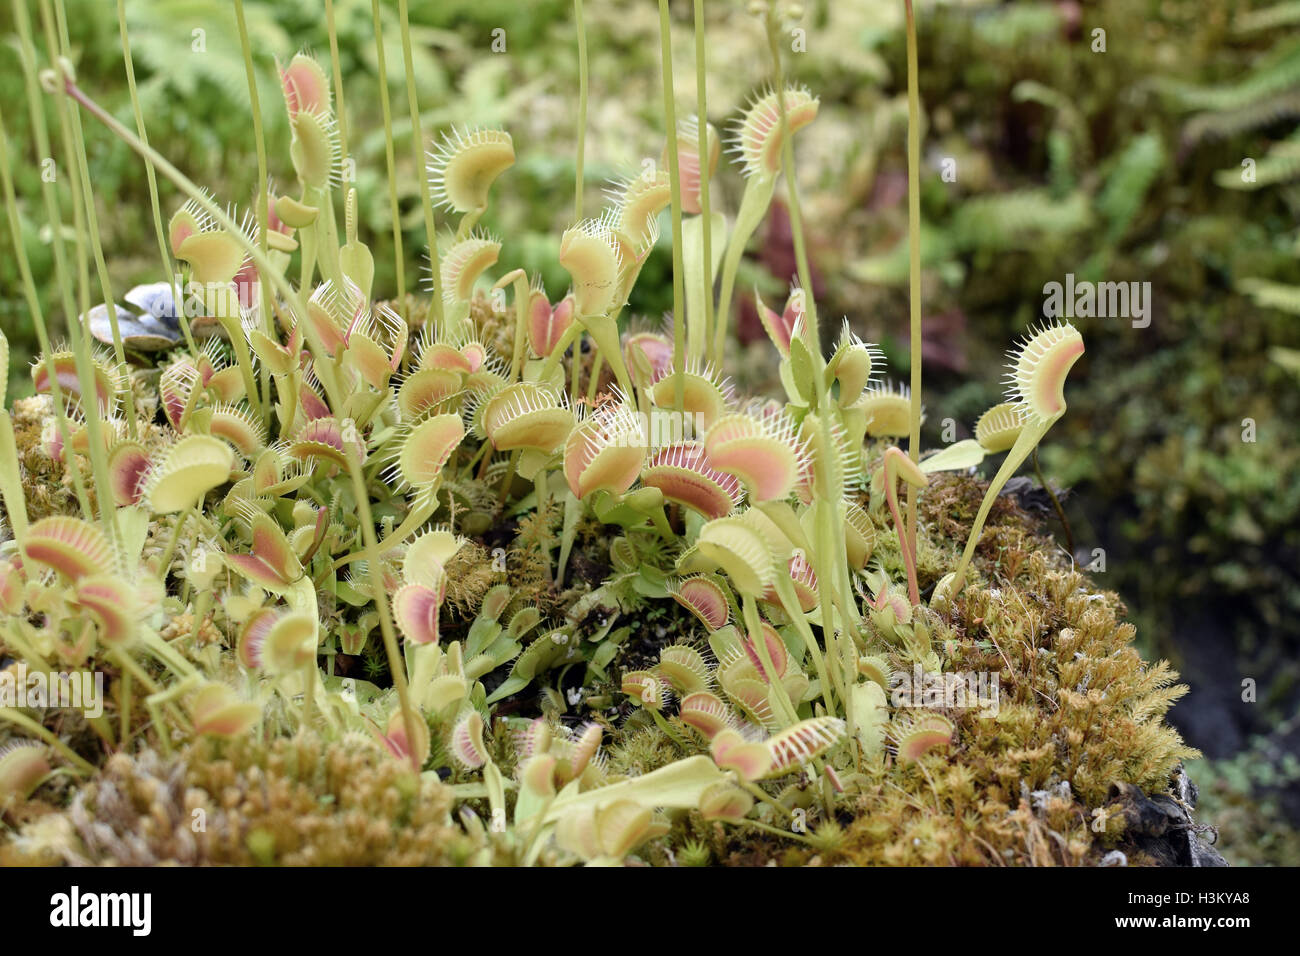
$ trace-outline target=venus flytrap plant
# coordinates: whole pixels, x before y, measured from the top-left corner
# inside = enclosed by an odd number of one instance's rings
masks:
[[[909,282],[910,379],[911,405],[910,409],[909,456],[914,466],[918,462],[920,454],[922,343],[920,232],[920,121],[919,74],[916,25],[912,0],[905,0],[905,21],[908,73],[908,148]],[[907,529],[908,547],[915,556],[917,536],[917,487],[909,483]]]
[[[259,193],[255,201],[259,245],[264,256],[268,254],[271,209],[266,147],[260,101],[242,0],[236,0],[236,20],[246,72],[246,82],[249,92],[258,170]],[[260,417],[265,421],[269,413],[267,406],[269,399],[269,373],[263,368],[261,393],[255,404],[261,413]],[[270,322],[270,310],[265,286],[258,282],[259,311],[264,327]]]
[[[234,222],[173,168],[100,110],[65,77],[67,90],[120,137],[124,139],[177,183],[198,207],[226,230],[228,235],[239,236],[239,229]],[[256,246],[243,237],[249,253],[265,277],[269,276],[296,308],[297,314],[302,315],[306,310],[301,307],[301,300],[267,258]],[[387,603],[379,587],[374,587],[376,602],[379,606],[381,626],[391,659],[396,659],[396,647],[387,613]],[[323,187],[327,178],[323,179],[322,151],[309,152],[304,156],[301,149],[295,157],[304,164],[308,174]],[[305,137],[308,145],[328,144],[328,127],[314,114],[306,114],[317,118],[312,122],[303,122],[300,126],[310,134],[323,134],[315,137]],[[362,521],[362,532],[368,547],[373,548],[376,544],[370,519],[368,495],[359,495],[358,500]],[[354,480],[354,491],[364,486],[355,455],[344,444],[340,451]],[[325,366],[317,366],[331,400],[337,403],[335,377]],[[319,357],[322,349],[319,340],[308,325],[308,340]],[[405,697],[405,685],[399,673],[395,679],[401,697]],[[402,709],[410,725],[409,708],[403,703]],[[296,96],[299,88],[293,87]]]
[[[804,240],[793,156],[792,134],[815,117],[818,102],[802,90],[787,91],[781,53],[783,12],[770,5],[764,12],[764,22],[773,66],[774,92],[752,108],[742,129],[741,149],[748,167],[785,172],[788,206],[798,276],[805,295],[798,301],[797,327],[803,338],[791,337],[789,361],[793,374],[782,380],[795,386],[794,402],[812,405],[819,413],[828,401],[816,306],[811,294],[811,276]],[[855,633],[860,624],[857,609],[852,599],[847,572],[837,557],[847,549],[847,538],[838,505],[845,493],[844,475],[839,469],[825,467],[835,459],[828,451],[836,445],[836,429],[827,413],[818,416],[820,447],[825,451],[815,472],[815,494],[811,509],[815,527],[814,569],[820,581],[823,634],[828,646],[836,644],[841,693],[851,680]],[[848,712],[850,737],[856,736],[852,711]],[[832,612],[838,609],[842,625],[837,631]],[[830,555],[837,556],[833,565],[827,562]]]
[[[725,346],[732,294],[744,247],[764,217],[773,197],[783,161],[782,154],[789,135],[813,121],[819,104],[807,91],[800,88],[789,89],[779,83],[775,88],[755,97],[733,131],[733,144],[729,150],[741,163],[745,178],[745,186],[723,259],[714,343],[714,355],[720,356]],[[774,46],[775,54],[779,62],[779,49]]]
[[[1029,335],[1011,355],[1010,370],[1007,377],[1009,402],[1013,403],[1022,420],[1022,426],[1001,467],[991,482],[975,519],[958,567],[935,588],[940,607],[957,595],[964,585],[967,571],[994,500],[1014,472],[1019,468],[1055,422],[1065,414],[1064,384],[1069,371],[1084,351],[1082,336],[1068,323],[1048,324]]]
[[[24,295],[44,358],[42,362],[50,388],[54,409],[56,433],[64,446],[70,445],[71,431],[65,411],[65,401],[50,342],[26,251],[23,242],[11,172],[8,138],[0,114],[0,185],[3,189],[9,227],[23,288]],[[81,470],[76,455],[67,460],[74,490],[83,517],[91,517],[91,511]],[[16,464],[16,455],[8,460]],[[9,367],[6,363],[5,372],[7,377]]]
[[[470,234],[487,208],[489,189],[498,176],[515,163],[515,154],[512,138],[507,131],[487,128],[455,129],[444,137],[438,147],[427,154],[427,175],[429,192],[435,205],[462,216],[456,231],[456,239],[464,239]]]
[[[609,363],[624,394],[633,394],[633,388],[622,355],[616,325],[612,313],[620,304],[618,300],[619,279],[626,264],[614,230],[614,217],[608,214],[599,219],[584,220],[564,232],[561,239],[559,262],[569,272],[574,284],[574,312],[577,324],[591,336],[605,361]]]
[[[407,98],[411,124],[415,163],[419,172],[421,206],[430,260],[431,273],[436,279],[442,274],[437,245],[438,226],[425,163],[425,150],[416,87],[409,19],[408,0],[399,0],[399,15]],[[444,304],[445,292],[441,283],[436,283],[425,320],[441,326],[444,322]],[[452,329],[456,328],[460,320],[452,321]]]
[[[47,85],[47,77],[38,78],[36,74],[36,55],[28,12],[22,3],[14,3],[14,11],[21,46],[27,96],[39,155],[51,156],[50,141],[43,114],[39,107],[40,88]],[[118,533],[115,511],[102,506],[110,498],[100,418],[96,402],[89,402],[85,424],[90,442],[90,456],[95,489],[110,536],[117,539]],[[90,352],[83,330],[69,326],[69,335],[80,395],[97,395]],[[55,228],[52,242],[57,280],[66,315],[80,314],[74,306],[70,269],[60,230]],[[47,219],[52,224],[60,222],[55,184],[42,179],[42,193]],[[46,340],[39,311],[32,315],[38,324],[38,333]],[[60,58],[59,69],[71,70],[70,63]],[[66,425],[61,430],[61,436],[66,444],[69,435]],[[83,494],[83,513],[89,518],[90,511]],[[46,32],[52,56],[57,48]],[[61,126],[66,124],[66,112],[60,109]],[[44,18],[49,26],[48,8],[44,8]],[[80,208],[74,191],[74,211]],[[63,408],[55,412],[62,418]],[[24,270],[24,275],[30,275],[30,270]]]
[[[909,596],[914,607],[920,603],[918,590],[916,568],[916,556],[911,537],[907,534],[898,505],[897,494],[897,482],[900,477],[911,487],[924,487],[927,481],[923,472],[896,447],[892,447],[884,453],[882,472],[885,493],[894,522],[907,573]]]
[[[478,849],[513,860],[611,863],[680,832],[680,811],[821,849],[838,844],[833,831],[790,833],[791,808],[821,808],[828,821],[864,792],[880,793],[895,765],[926,765],[959,726],[940,714],[892,715],[885,694],[893,670],[915,661],[938,668],[951,621],[920,607],[916,500],[931,474],[1009,451],[976,519],[960,565],[935,591],[934,610],[953,609],[995,495],[1065,408],[1059,386],[1083,344],[1067,325],[1034,334],[1015,359],[1013,407],[989,410],[973,441],[920,460],[919,272],[912,276],[912,390],[881,384],[881,353],[845,327],[824,354],[799,203],[792,137],[816,117],[817,99],[787,82],[780,49],[791,10],[778,4],[760,10],[772,57],[771,85],[745,108],[734,138],[746,188],[731,229],[709,196],[720,144],[708,122],[703,0],[695,1],[696,116],[679,121],[673,96],[669,4],[659,3],[665,145],[660,163],[614,186],[606,210],[583,217],[586,73],[582,4],[576,1],[581,87],[574,223],[559,236],[558,259],[573,288],[555,304],[525,270],[489,275],[513,237],[480,232],[492,185],[517,159],[509,132],[470,126],[446,131],[426,155],[406,1],[397,11],[432,282],[424,328],[407,313],[393,141],[378,2],[373,5],[400,306],[376,304],[375,262],[361,235],[356,189],[335,197],[347,141],[333,3],[327,5],[332,75],[303,53],[280,68],[298,192],[277,197],[256,116],[259,190],[242,222],[148,146],[137,100],[134,134],[97,106],[58,60],[52,77],[87,208],[85,145],[65,108],[77,103],[178,187],[187,201],[159,234],[164,267],[174,256],[201,289],[189,314],[167,286],[182,335],[168,334],[156,387],[123,366],[150,318],[163,322],[136,289],[92,319],[119,354],[95,356],[77,327],[65,354],[46,348],[35,383],[53,399],[60,453],[70,470],[89,460],[96,494],[79,488],[83,515],[27,520],[22,472],[0,461],[0,494],[17,540],[0,554],[0,633],[25,659],[109,657],[126,675],[120,732],[107,721],[95,727],[107,750],[142,732],[131,701],[141,693],[163,749],[175,734],[228,740],[303,731],[338,740],[360,729],[427,781],[444,774]],[[720,370],[738,266],[784,175],[799,275],[781,312],[758,308],[779,359],[784,401],[738,398]],[[672,225],[673,303],[671,334],[618,327],[667,208]],[[104,273],[97,239],[58,271],[68,305],[87,298],[90,259]],[[918,239],[915,38],[909,10],[911,238]],[[632,709],[614,752],[601,755],[602,726],[561,729],[585,711],[604,723]],[[876,543],[891,518],[908,583],[890,583]],[[535,702],[545,718],[521,721],[514,761],[496,721]],[[132,388],[156,393],[162,417],[136,419]],[[236,17],[254,105],[252,58],[240,3]],[[10,416],[0,413],[0,456],[15,444]],[[18,235],[10,174],[0,168],[12,230]],[[653,764],[632,761],[640,736],[653,741]],[[867,438],[902,439],[876,462]],[[577,346],[585,331],[597,348],[589,371]],[[51,639],[28,620],[37,609],[54,623]],[[55,16],[50,54],[67,53]],[[896,491],[899,478],[910,485],[906,512]],[[434,209],[452,217],[440,238]],[[491,829],[469,807],[492,811]]]

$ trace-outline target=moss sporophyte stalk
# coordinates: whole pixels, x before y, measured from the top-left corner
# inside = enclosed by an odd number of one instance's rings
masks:
[[[704,2],[685,24],[660,0],[663,152],[611,187],[604,209],[584,204],[584,136],[589,94],[584,3],[573,4],[580,83],[573,215],[553,244],[569,288],[547,290],[540,274],[497,267],[513,236],[486,227],[520,160],[510,131],[489,124],[436,127],[418,96],[407,2],[399,3],[400,56],[374,2],[374,53],[383,79],[404,73],[409,122],[398,134],[387,82],[379,82],[384,162],[357,178],[332,4],[328,61],[301,52],[278,66],[279,90],[258,87],[254,40],[235,2],[261,186],[253,197],[215,197],[163,155],[131,79],[134,130],[103,108],[72,67],[64,0],[13,1],[32,142],[0,138],[0,178],[26,299],[41,342],[29,397],[0,412],[0,642],[13,667],[109,675],[104,705],[65,722],[0,708],[19,746],[0,755],[0,799],[7,814],[47,794],[56,774],[77,780],[61,806],[22,825],[0,854],[21,861],[568,864],[745,862],[1090,863],[1127,842],[1112,784],[1162,791],[1191,751],[1162,718],[1182,690],[1167,665],[1142,662],[1114,596],[1093,592],[1000,492],[1066,411],[1067,379],[1085,340],[1066,320],[1031,329],[1010,356],[1007,399],[980,418],[972,439],[932,454],[921,448],[920,116],[915,23],[908,2],[911,385],[886,382],[884,352],[819,315],[795,168],[800,131],[817,121],[818,97],[790,80],[784,36],[803,11],[789,3],[750,3],[771,54],[735,122],[710,111]],[[183,204],[156,218],[161,273],[148,285],[114,288],[96,231],[87,150],[115,140],[135,152],[140,174],[173,187]],[[774,349],[783,395],[741,395],[721,372],[734,335],[745,249],[778,198],[789,215],[798,281],[778,314],[747,288]],[[47,155],[67,156],[64,176],[41,187],[68,342],[52,340],[21,238],[13,165]],[[628,325],[628,299],[660,241],[672,245],[672,317],[664,332]],[[392,212],[396,287],[383,289],[358,211],[379,178]],[[675,100],[672,33],[694,30],[695,96]],[[281,98],[290,138],[286,156],[270,153],[258,103]],[[412,240],[427,254],[427,298],[415,294],[399,260]],[[717,185],[726,151],[744,183],[734,204]],[[1001,452],[1006,458],[986,488],[962,472]],[[411,216],[398,209],[401,177],[417,180]],[[206,810],[207,829],[186,833],[192,810]]]

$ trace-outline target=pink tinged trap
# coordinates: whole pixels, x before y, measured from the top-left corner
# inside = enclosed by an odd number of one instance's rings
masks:
[[[228,739],[239,737],[251,730],[261,717],[261,707],[255,703],[244,700],[230,687],[218,682],[210,682],[199,689],[191,700],[190,709],[196,733]]]
[[[98,527],[72,516],[52,516],[36,522],[28,528],[24,543],[24,549],[29,560],[55,571],[74,583],[84,577],[101,573],[116,566],[115,554],[106,536]]]
[[[708,460],[702,443],[690,441],[669,446],[652,455],[642,473],[642,483],[648,487],[657,488],[665,498],[690,508],[710,519],[719,518],[732,513],[743,498],[741,484],[737,478],[712,466]]]
[[[436,644],[439,639],[439,612],[443,596],[436,590],[423,584],[407,584],[397,591],[392,600],[393,615],[399,629],[405,638],[415,644]]]
[[[704,575],[693,575],[670,583],[668,587],[669,594],[682,606],[689,610],[711,631],[716,631],[726,626],[730,619],[730,604],[722,583],[715,578]]]

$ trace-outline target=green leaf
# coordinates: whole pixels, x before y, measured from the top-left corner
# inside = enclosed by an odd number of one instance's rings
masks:
[[[496,621],[479,615],[471,626],[466,638],[465,647],[465,655],[466,659],[474,657],[495,640],[501,633],[501,627]]]
[[[527,607],[522,609],[513,616],[507,628],[507,634],[512,638],[517,639],[521,638],[540,623],[542,616],[540,610],[535,607]]]
[[[0,407],[0,496],[3,500],[10,523],[16,536],[21,543],[25,535],[27,526],[27,510],[18,465],[18,459],[12,422],[7,411]]]
[[[883,688],[873,681],[855,684],[849,691],[849,704],[853,718],[854,733],[864,756],[870,759],[882,753],[884,744],[884,729],[888,716],[887,702]]]
[[[471,680],[476,680],[515,657],[519,653],[521,646],[518,642],[506,636],[502,635],[482,653],[468,659],[465,665],[465,676]]]
[[[653,772],[581,793],[572,792],[567,786],[544,813],[543,822],[549,823],[575,811],[598,808],[620,800],[630,800],[649,808],[693,809],[698,806],[701,795],[709,786],[728,780],[728,775],[717,766],[710,757],[698,755],[676,761]]]
[[[562,630],[556,630],[540,637],[527,646],[517,659],[509,677],[487,699],[487,704],[495,703],[528,686],[535,676],[555,666],[571,656],[576,656],[577,637]]]
[[[2,331],[0,331],[0,408],[4,405],[7,392],[8,377],[9,371],[9,357],[10,353],[7,339]]]
[[[682,226],[684,279],[686,295],[686,314],[688,355],[696,359],[703,359],[708,348],[706,322],[706,299],[712,296],[712,282],[706,290],[703,264],[704,216],[699,215],[686,218]],[[710,256],[711,260],[709,276],[716,279],[726,243],[727,226],[725,217],[720,211],[711,214]]]
[[[920,470],[927,474],[944,471],[961,470],[980,464],[985,456],[984,450],[975,439],[966,439],[953,444],[935,454],[923,459],[919,464]]]
[[[788,361],[790,372],[788,380],[783,375],[783,382],[789,391],[790,386],[794,386],[794,391],[789,396],[796,404],[811,405],[815,395],[815,377],[817,373],[814,360],[802,338],[797,336],[791,339]]]
[[[634,589],[643,596],[654,599],[662,599],[667,598],[667,574],[658,568],[650,565],[641,566],[640,572],[632,581]]]

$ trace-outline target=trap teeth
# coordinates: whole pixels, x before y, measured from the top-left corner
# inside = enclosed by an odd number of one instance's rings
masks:
[[[812,122],[817,114],[819,101],[804,88],[786,88],[781,100],[775,90],[770,90],[756,97],[733,130],[733,144],[729,151],[739,157],[746,177],[774,176],[780,171],[782,146],[781,125],[781,106],[784,101],[788,131],[792,134]]]
[[[499,175],[515,163],[515,154],[510,133],[495,129],[462,128],[452,130],[428,156],[428,171],[431,196],[437,205],[462,214],[486,209],[490,187]]]

